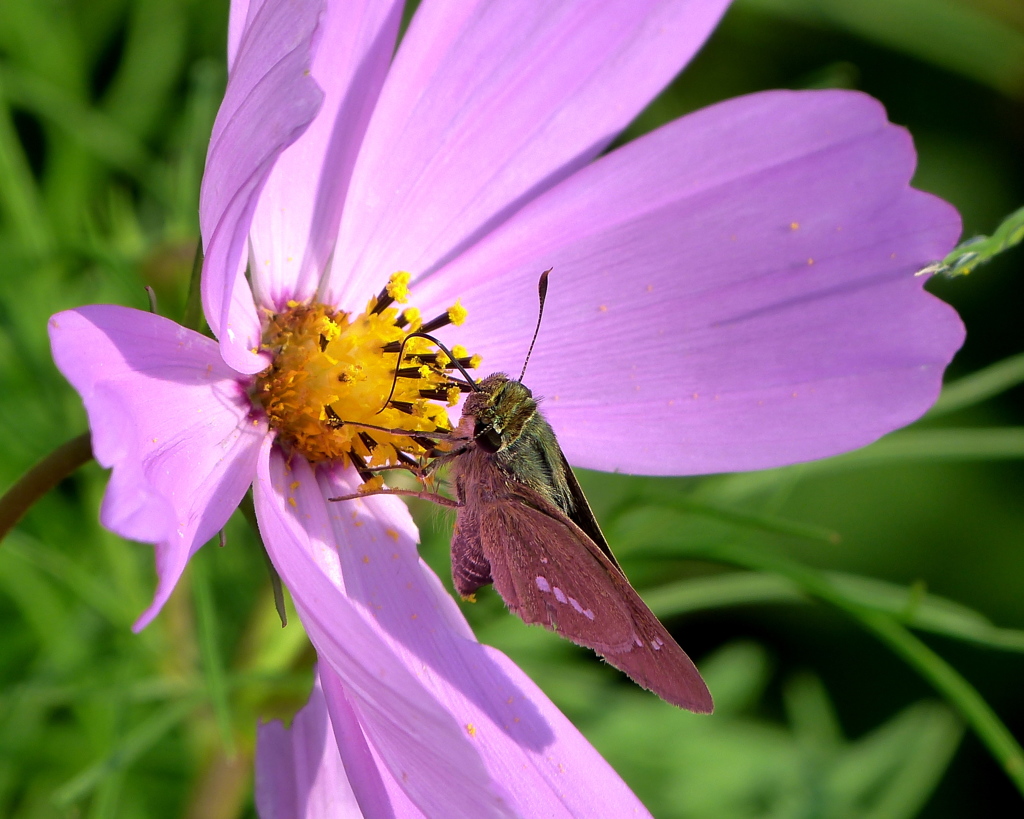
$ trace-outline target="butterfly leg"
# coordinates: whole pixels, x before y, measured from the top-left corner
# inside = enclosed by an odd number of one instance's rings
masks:
[[[387,471],[404,471],[409,473],[418,479],[423,480],[426,476],[426,467],[429,465],[422,465],[414,463],[400,463],[398,464],[368,465],[360,468],[368,473],[375,474]]]
[[[420,498],[442,506],[456,509],[461,508],[461,503],[438,494],[424,491],[408,490],[395,488],[383,487],[379,489],[374,489],[328,498],[329,501],[336,502],[358,499],[378,495],[391,495]]]
[[[439,468],[450,462],[465,452],[471,447],[470,443],[465,443],[451,450],[433,450],[425,456],[432,459],[421,468],[421,477],[427,477]]]

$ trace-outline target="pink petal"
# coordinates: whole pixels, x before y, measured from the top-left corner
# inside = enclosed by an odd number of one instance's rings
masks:
[[[369,742],[339,677],[328,665],[320,674],[338,752],[344,761],[351,785],[364,814],[370,817],[424,819],[425,814],[410,801],[409,797],[391,774],[387,766]]]
[[[320,31],[320,41],[312,63],[312,76],[324,93],[323,106],[305,133],[281,154],[260,197],[253,222],[251,237],[254,291],[260,304],[278,312],[291,300],[305,301],[313,296],[333,250],[352,166],[393,54],[403,3],[396,0],[356,0],[347,3],[329,2]]]
[[[482,0],[426,0],[419,9],[403,41],[378,103],[353,175],[325,301],[358,307],[394,271],[430,272],[487,233],[523,205],[595,157],[692,57],[722,15],[728,0],[606,0],[572,3],[486,2]]]
[[[492,780],[503,784],[515,815],[552,817],[647,816],[643,806],[611,768],[526,675],[501,653],[474,640],[457,606],[432,571],[419,558],[416,548],[417,532],[404,504],[395,497],[375,497],[327,505],[334,539],[347,595],[374,612],[374,624],[428,691],[451,712],[482,757]],[[349,469],[318,473],[323,496],[329,497],[352,492],[358,483]],[[453,805],[426,815],[451,816]],[[462,799],[454,789],[449,788],[456,807]]]
[[[815,458],[862,446],[920,416],[938,395],[944,367],[963,341],[963,327],[953,310],[924,291],[915,271],[949,251],[960,232],[959,217],[947,203],[908,187],[916,159],[908,133],[888,123],[881,105],[862,94],[831,91],[766,93],[733,100],[685,117],[604,157],[552,190],[416,290],[413,297],[428,315],[460,297],[470,314],[456,339],[484,357],[484,371],[505,370],[518,376],[536,318],[538,274],[552,266],[548,304],[526,381],[545,401],[544,408],[570,461],[580,466],[654,474],[688,474],[764,468]]]
[[[228,28],[228,65],[229,71],[233,66],[247,21],[250,5],[249,0],[231,0],[230,4]],[[254,7],[258,8],[262,4],[260,0],[257,1]]]
[[[263,5],[263,0],[257,0],[252,4],[247,0],[231,0],[231,6],[227,16],[227,67],[228,73],[234,66],[234,58],[239,54],[239,47],[242,43],[242,36],[245,32],[246,26],[249,22],[249,12],[251,8],[254,13]]]
[[[261,453],[254,498],[263,541],[278,573],[291,592],[304,625],[322,661],[337,673],[367,738],[413,802],[428,816],[509,817],[473,746],[452,717],[428,692],[369,621],[378,613],[355,607],[343,590],[323,497],[311,468],[301,457],[292,457],[290,466],[278,451],[271,452],[268,441]],[[437,809],[448,804],[452,813]],[[450,800],[458,796],[457,810]]]
[[[260,343],[260,322],[244,275],[246,241],[258,196],[278,156],[309,125],[323,97],[308,73],[323,0],[265,0],[245,26],[212,134],[201,191],[200,216],[205,256],[202,286],[204,308],[209,325],[220,340],[224,359],[239,372],[255,373],[267,366],[266,358],[253,353]]]
[[[55,363],[81,396],[88,413],[95,457],[102,466],[113,469],[100,516],[104,525],[124,537],[155,544],[159,582],[153,601],[134,626],[140,630],[157,614],[179,578],[189,557],[224,525],[253,480],[260,441],[267,435],[265,422],[250,417],[250,404],[239,375],[223,363],[215,342],[159,316],[118,306],[96,305],[57,314],[50,319],[49,328]]]
[[[318,677],[307,705],[297,713],[288,730],[278,721],[259,725],[257,737],[255,786],[257,808],[262,819],[359,819],[363,817],[338,750],[320,682]]]

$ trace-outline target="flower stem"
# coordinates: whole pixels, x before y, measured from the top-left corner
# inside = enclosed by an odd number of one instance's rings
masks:
[[[0,499],[0,542],[4,539],[8,533],[33,504],[65,478],[93,458],[90,434],[87,432],[64,443],[40,461],[21,477]]]

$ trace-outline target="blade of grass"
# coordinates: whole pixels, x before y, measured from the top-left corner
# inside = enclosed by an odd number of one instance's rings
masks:
[[[665,500],[674,508],[726,523],[764,532],[789,536],[821,543],[836,544],[841,541],[840,535],[833,530],[801,522],[784,519],[777,516],[753,513],[686,497],[679,497],[677,493],[663,494],[656,490],[647,494],[643,500]],[[634,501],[628,501],[619,508],[626,509],[635,507]]]
[[[873,467],[902,463],[1007,460],[1024,458],[1024,427],[998,427],[994,428],[979,428],[909,429],[896,432],[862,449],[822,460],[754,472],[717,476],[707,482],[719,500],[735,503],[747,498],[767,493],[788,482],[807,479],[855,468]]]
[[[53,792],[51,799],[60,807],[65,807],[92,791],[109,775],[127,768],[141,755],[150,749],[167,734],[180,724],[202,700],[190,698],[163,707],[128,733],[123,740],[103,758],[84,770]]]
[[[148,190],[158,196],[160,192],[153,190],[146,170],[155,163],[143,144],[119,124],[97,109],[87,106],[64,90],[40,77],[10,67],[0,68],[0,79],[10,100],[48,122],[53,123],[97,157],[113,168],[126,172]]]
[[[1024,653],[1024,631],[997,627],[980,613],[947,599],[926,593],[914,587],[906,587],[862,576],[833,572],[821,573],[850,599],[860,605],[888,615],[909,627],[972,643],[983,647]],[[798,585],[783,577],[753,572],[738,572],[684,580],[643,591],[645,602],[661,617],[670,617],[695,611],[743,605],[805,603],[809,598]]]
[[[856,35],[981,82],[1010,96],[1017,97],[1024,91],[1024,36],[971,4],[954,0],[856,0],[745,0],[744,5],[792,18],[814,25],[824,24]]]
[[[980,403],[1011,388],[1024,381],[1024,352],[1005,359],[960,379],[946,386],[935,405],[928,412],[925,417],[931,419]]]
[[[796,585],[781,577],[754,572],[737,572],[684,580],[644,591],[643,597],[648,606],[661,618],[669,617],[696,611],[740,605],[752,605],[768,603],[800,603],[808,601]]]
[[[103,819],[118,815],[118,804],[124,783],[124,771],[113,771],[98,784],[94,798],[92,799],[88,815],[88,819]]]
[[[964,727],[962,720],[944,704],[933,702],[920,702],[908,707],[889,722],[853,743],[833,771],[829,781],[832,792],[841,794],[840,798],[848,813],[861,819],[911,819],[919,814],[934,791],[963,737]],[[867,793],[872,795],[865,805],[863,795]]]
[[[891,435],[864,449],[821,462],[823,469],[882,464],[909,460],[948,461],[1008,459],[1024,458],[1024,428],[1016,427],[994,428],[956,428],[936,430],[907,430]],[[816,471],[815,465],[811,465],[812,471]]]
[[[203,311],[201,291],[201,276],[204,258],[201,240],[197,245],[193,263],[183,320],[183,326],[203,333],[207,328]]]
[[[923,588],[899,586],[872,578],[828,571],[825,576],[849,599],[863,606],[888,615],[910,627],[974,643],[980,646],[1024,653],[1024,631],[997,627],[981,614],[956,602],[924,592]]]
[[[30,563],[50,576],[102,615],[113,625],[119,628],[129,627],[137,615],[119,595],[111,594],[109,579],[93,574],[67,555],[50,548],[24,535],[19,530],[12,533],[6,544],[6,550]]]
[[[131,4],[123,53],[118,69],[107,90],[102,105],[104,111],[134,136],[143,137],[150,133],[161,112],[169,103],[176,82],[180,82],[187,41],[185,5],[158,0],[137,0]]]
[[[992,709],[971,684],[954,668],[889,615],[869,608],[852,599],[824,574],[791,560],[739,545],[716,545],[693,550],[694,556],[779,575],[791,581],[806,593],[831,604],[849,615],[888,646],[933,686],[968,723],[1020,792],[1024,796],[1024,750]]]
[[[196,613],[198,639],[207,692],[210,698],[226,755],[230,758],[234,757],[236,751],[232,723],[232,719],[227,687],[225,669],[219,646],[217,620],[208,568],[203,559],[193,559],[190,564]]]
[[[49,221],[44,210],[40,193],[20,140],[16,133],[2,83],[0,86],[0,206],[20,239],[28,250],[41,256],[53,247],[53,238],[49,230]]]

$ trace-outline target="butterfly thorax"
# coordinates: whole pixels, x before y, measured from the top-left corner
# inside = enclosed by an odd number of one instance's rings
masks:
[[[538,409],[537,400],[526,386],[502,373],[494,373],[480,382],[478,390],[467,397],[460,426],[461,436],[473,439],[474,445],[455,464],[456,471],[465,475],[464,485],[492,497],[500,497],[509,482],[527,486],[566,514],[571,514],[574,505],[566,473],[566,466],[553,431]]]

